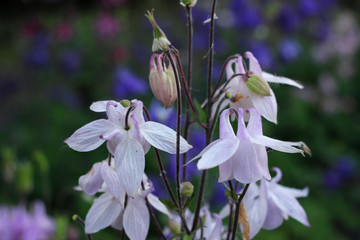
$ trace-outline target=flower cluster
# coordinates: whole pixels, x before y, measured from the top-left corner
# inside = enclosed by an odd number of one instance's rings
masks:
[[[177,99],[177,112],[176,131],[162,124],[152,121],[144,105],[140,100],[104,101],[95,102],[89,107],[93,111],[106,113],[107,119],[100,119],[89,123],[77,130],[65,141],[72,149],[83,152],[94,150],[107,141],[108,159],[94,164],[90,171],[79,178],[79,189],[89,195],[101,194],[96,197],[85,219],[85,233],[92,234],[109,226],[122,231],[132,240],[141,240],[147,238],[151,216],[164,240],[170,235],[174,238],[182,236],[191,239],[209,239],[216,240],[236,238],[238,229],[242,231],[243,240],[253,238],[261,228],[272,229],[279,227],[289,216],[309,227],[309,222],[305,212],[296,198],[308,196],[308,189],[299,190],[278,185],[281,178],[281,169],[275,168],[277,175],[271,180],[268,164],[268,151],[273,150],[289,153],[310,153],[309,148],[301,141],[293,142],[277,140],[263,134],[262,117],[271,122],[277,123],[277,101],[269,83],[290,85],[302,89],[302,85],[293,80],[263,72],[258,61],[251,52],[245,52],[244,58],[238,54],[229,57],[225,62],[216,87],[212,90],[210,73],[208,85],[208,96],[203,105],[195,104],[191,92],[191,79],[185,79],[178,50],[172,45],[156,21],[152,10],[146,14],[153,27],[154,38],[152,49],[154,53],[150,60],[149,82],[154,96],[168,109]],[[219,182],[226,188],[227,203],[219,214],[211,213],[211,208],[208,204],[202,205],[202,199],[205,186],[206,169],[219,168]],[[154,187],[145,174],[145,155],[152,145],[155,149],[158,166],[171,200],[161,200],[153,194]],[[190,138],[190,125],[196,122],[206,131],[206,147],[187,163],[187,151],[193,147],[187,142]],[[175,159],[169,159],[176,164],[176,198],[166,176],[158,150],[175,155]],[[198,158],[197,169],[203,172],[199,189],[186,179],[186,167]],[[181,137],[181,124],[182,102],[180,86],[183,86],[186,97],[186,117],[184,131],[185,138]],[[152,212],[152,207],[168,216],[168,225],[163,231]],[[197,1],[181,1],[189,16]],[[213,131],[219,117],[219,139],[211,142]],[[196,207],[193,211],[188,208],[197,191],[198,195]],[[214,25],[216,0],[213,5],[212,15],[207,21]],[[221,85],[222,76],[226,71],[227,81]],[[209,57],[213,59],[213,50],[210,44]],[[232,124],[232,120],[237,126],[236,134]],[[180,163],[180,154],[183,154],[183,164]],[[223,218],[227,218],[227,227],[223,223]],[[209,60],[209,70],[213,69]],[[191,78],[191,69],[187,77]],[[144,113],[148,117],[145,122]]]

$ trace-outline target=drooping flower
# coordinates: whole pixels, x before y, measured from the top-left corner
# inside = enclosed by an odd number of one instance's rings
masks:
[[[152,194],[153,188],[151,182],[147,179],[146,175],[143,175],[143,189],[141,186],[133,197],[129,197],[125,200],[126,196],[123,184],[120,180],[119,176],[113,167],[113,161],[111,161],[111,165],[109,166],[108,162],[105,161],[95,164],[90,172],[79,179],[80,186],[87,194],[89,189],[92,189],[94,192],[103,191],[104,193],[94,200],[94,202],[86,216],[85,221],[85,232],[89,234],[94,233],[111,225],[114,228],[120,230],[124,229],[127,236],[132,240],[139,240],[146,239],[150,223],[150,217],[145,198],[147,198],[148,201],[154,208],[170,217],[172,216],[166,207],[156,196]],[[87,183],[84,189],[85,181]],[[126,206],[125,201],[127,201]]]
[[[107,147],[110,153],[114,156],[116,169],[128,195],[133,196],[135,195],[140,186],[145,166],[145,155],[148,151],[151,145],[161,150],[172,154],[176,154],[176,132],[165,125],[150,121],[145,122],[143,114],[143,102],[134,99],[129,105],[124,107],[121,103],[113,101],[104,101],[96,102],[91,105],[90,109],[96,112],[106,112],[108,119],[102,119],[96,120],[84,126],[76,131],[65,141],[72,149],[82,152],[92,151],[107,141]],[[184,153],[192,147],[181,136],[180,141],[180,153]]]
[[[277,228],[282,224],[284,219],[287,220],[289,216],[306,226],[310,226],[306,214],[304,210],[297,200],[296,198],[308,196],[308,187],[301,190],[293,188],[286,187],[279,184],[278,183],[281,179],[282,174],[280,168],[273,168],[277,174],[271,181],[267,181],[264,179],[261,180],[260,188],[256,183],[251,184],[243,200],[247,212],[250,225],[250,237],[252,238],[259,232],[261,228],[271,230]]]
[[[150,61],[150,69],[149,80],[150,86],[154,95],[166,108],[170,107],[177,98],[177,92],[174,72],[170,63],[167,68],[163,61],[164,59],[164,54],[153,54]]]
[[[246,111],[250,113],[250,118],[247,127],[245,126],[242,107],[237,111],[238,123],[237,135],[234,133],[229,120],[229,116],[232,110],[228,109],[223,111],[220,117],[220,138],[210,144],[193,159],[201,158],[197,164],[198,169],[209,169],[218,166],[220,171],[219,182],[235,179],[242,183],[251,183],[264,178],[270,179],[266,147],[269,147],[275,150],[291,153],[303,153],[303,150],[299,149],[305,145],[301,142],[286,142],[263,136],[261,117],[259,113],[256,109],[249,109]]]
[[[240,56],[236,59],[230,60],[227,65],[226,69],[227,79],[233,78],[226,87],[227,91],[231,93],[235,97],[229,100],[225,100],[222,104],[221,109],[230,103],[230,107],[237,109],[240,108],[246,109],[251,108],[256,108],[263,117],[272,122],[277,123],[277,102],[274,93],[270,87],[268,94],[264,94],[260,91],[247,83],[254,75],[260,85],[266,86],[268,82],[273,83],[278,83],[290,85],[301,89],[304,87],[293,80],[283,77],[279,77],[266,72],[263,72],[257,60],[251,52],[246,52],[245,56],[249,61],[249,69],[247,72],[244,66],[242,57]],[[245,114],[244,118],[246,122],[250,115]],[[234,77],[234,74],[242,75]],[[216,103],[213,107],[217,107]],[[234,64],[235,69],[232,68]]]

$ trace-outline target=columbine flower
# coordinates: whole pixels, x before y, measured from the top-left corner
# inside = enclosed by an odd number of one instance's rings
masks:
[[[245,56],[249,61],[249,71],[245,70],[242,57],[240,56],[236,59],[230,60],[226,68],[227,79],[230,79],[235,74],[242,74],[242,76],[234,77],[226,87],[227,91],[236,97],[230,100],[225,100],[222,105],[222,108],[229,104],[231,107],[236,109],[241,108],[245,109],[252,108],[256,108],[264,118],[272,122],[277,123],[277,102],[274,93],[268,85],[268,82],[286,84],[302,89],[304,87],[296,82],[288,78],[275,76],[267,72],[263,72],[257,60],[251,52],[246,52]],[[249,116],[246,114],[244,117],[247,122]],[[234,72],[233,65],[235,65],[235,70]]]
[[[94,202],[86,216],[85,221],[85,232],[88,234],[94,233],[111,225],[114,228],[120,230],[124,229],[128,237],[132,240],[139,240],[146,239],[150,222],[150,217],[145,200],[146,196],[151,205],[156,209],[172,218],[172,216],[166,207],[155,195],[151,194],[153,190],[151,182],[147,179],[146,175],[143,176],[144,188],[145,189],[139,188],[134,198],[128,197],[126,207],[125,204],[125,189],[117,173],[107,162],[103,161],[96,168],[94,164],[92,170],[95,173],[88,177],[90,184],[95,185],[103,185],[101,190],[105,192],[93,201]],[[82,176],[79,180],[81,187],[81,179],[85,176]],[[96,172],[101,172],[100,176]],[[96,192],[100,190],[97,188]]]
[[[301,190],[293,188],[286,187],[279,184],[278,183],[281,179],[282,174],[280,168],[273,168],[277,174],[271,181],[267,181],[264,179],[261,180],[260,188],[256,183],[251,184],[244,198],[244,204],[247,211],[250,227],[250,237],[253,238],[259,231],[262,228],[270,230],[274,229],[280,226],[285,218],[286,221],[289,216],[295,219],[306,226],[310,226],[306,214],[304,210],[296,199],[299,197],[306,197],[308,194],[308,187]]]
[[[166,51],[164,52],[168,51],[169,47],[171,44],[169,40],[167,38],[165,34],[162,30],[158,25],[155,20],[154,14],[152,9],[151,13],[149,10],[145,15],[149,20],[153,27],[153,33],[154,37],[152,47],[152,51],[155,52],[159,50]]]
[[[121,103],[113,101],[104,101],[96,102],[91,105],[90,109],[96,112],[106,112],[108,119],[102,119],[96,120],[84,126],[73,133],[65,142],[73,149],[77,151],[84,152],[91,151],[97,148],[107,140],[107,147],[110,153],[114,156],[116,169],[128,195],[133,196],[135,195],[140,186],[145,166],[145,155],[148,151],[151,145],[159,149],[172,154],[176,154],[176,132],[168,127],[164,125],[151,121],[145,122],[143,115],[143,103],[137,100],[133,100],[130,106],[123,106]],[[191,147],[182,137],[180,140],[180,154],[188,151]]]
[[[174,72],[170,63],[168,67],[163,62],[164,54],[153,54],[150,61],[150,68],[149,81],[152,91],[154,95],[166,108],[170,107],[177,98],[177,92]]]
[[[223,111],[220,117],[220,138],[209,145],[192,160],[201,157],[197,164],[198,169],[207,169],[219,166],[220,175],[219,182],[230,180],[234,178],[241,183],[251,183],[264,178],[271,179],[270,174],[269,175],[267,153],[265,147],[269,147],[275,150],[291,153],[303,153],[303,150],[296,148],[305,145],[301,142],[287,142],[278,140],[263,136],[262,129],[261,117],[258,111],[254,109],[247,109],[250,114],[250,119],[246,128],[245,126],[242,107],[238,109],[238,125],[237,134],[235,135],[233,130],[229,121],[229,115],[232,110],[228,109]]]

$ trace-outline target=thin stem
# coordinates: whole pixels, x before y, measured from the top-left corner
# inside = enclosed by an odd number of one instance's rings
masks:
[[[233,213],[233,203],[232,199],[229,199],[229,203],[230,209],[229,218],[228,227],[226,240],[229,240],[231,235],[232,229]]]
[[[225,61],[223,65],[222,70],[216,85],[213,91],[212,96],[213,97],[216,91],[220,85],[223,77],[223,75],[225,71],[227,65],[230,60],[238,58],[238,55],[235,55],[228,57]]]
[[[179,214],[182,219],[183,220],[184,218],[183,214],[182,197],[180,191],[180,160],[180,144],[181,122],[181,109],[182,107],[181,102],[181,98],[180,83],[178,75],[176,71],[176,67],[172,57],[170,53],[166,52],[170,62],[173,69],[176,80],[177,96],[177,118],[176,139],[176,189],[178,200],[178,206]],[[190,232],[185,221],[181,221],[184,223],[184,228],[187,234],[190,233]]]
[[[78,222],[83,228],[85,228],[85,224],[83,220],[82,218],[81,220],[81,217],[77,215],[75,215],[75,217],[74,221]],[[86,234],[88,240],[92,240],[92,238],[90,234]]]
[[[214,48],[214,22],[215,12],[217,0],[213,0],[212,10],[211,15],[210,32],[209,39],[209,56],[208,69],[207,92],[208,111],[207,120],[207,126],[210,126],[211,118],[212,101],[211,98],[211,85],[212,75]],[[199,216],[205,185],[206,180],[207,170],[203,170],[200,184],[199,193],[197,201],[196,208],[194,214],[194,218],[192,227],[192,231],[195,231],[196,228],[198,223]],[[206,146],[210,143],[212,135],[212,130],[208,128],[206,131]]]
[[[111,163],[112,155],[113,154],[109,153],[108,161],[108,165],[111,166]]]
[[[167,240],[166,236],[164,234],[160,225],[155,216],[154,212],[153,212],[151,207],[150,205],[147,197],[145,197],[146,206],[147,206],[149,212],[153,222],[154,222],[155,225],[161,236],[164,240]],[[143,190],[145,190],[145,187],[143,182],[142,180],[141,185]]]
[[[187,82],[189,97],[191,100],[192,80],[192,41],[193,31],[192,18],[192,14],[191,7],[187,6],[186,7],[187,18],[188,32],[188,56],[187,77]],[[191,116],[189,110],[189,106],[190,104],[191,103],[187,102],[185,107],[186,117],[184,129],[184,137],[187,141],[188,139],[188,135],[190,126]],[[183,167],[182,176],[182,181],[184,182],[186,181],[187,169],[186,162],[187,164],[187,153],[186,151],[183,155],[182,162]]]
[[[240,209],[240,205],[248,189],[250,184],[246,184],[243,191],[242,192],[236,204],[236,209],[234,218],[233,231],[232,236],[232,240],[235,240],[237,230],[238,220],[239,213]]]
[[[174,205],[178,208],[179,208],[178,204],[174,195],[172,191],[163,166],[159,151],[158,149],[154,147],[154,148],[156,155],[158,164],[160,171],[161,176],[165,184],[167,190],[172,200]],[[152,120],[151,119],[148,111],[144,106],[143,109],[148,121]]]
[[[129,130],[130,128],[128,124],[128,121],[130,113],[133,108],[132,106],[130,107],[129,108],[126,113],[125,120],[125,130]]]

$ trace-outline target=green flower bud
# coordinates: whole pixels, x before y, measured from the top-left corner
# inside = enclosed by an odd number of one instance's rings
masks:
[[[189,182],[183,182],[180,187],[180,193],[184,196],[188,197],[191,196],[192,192],[193,194],[194,186]]]
[[[75,213],[72,217],[73,222],[74,221],[77,221],[78,217],[77,213],[76,215]]]
[[[186,6],[190,7],[194,7],[196,5],[197,1],[198,0],[181,0],[180,3],[181,5],[185,7]]]
[[[228,92],[225,94],[225,98],[227,99],[231,99],[232,97],[232,93]]]
[[[165,34],[156,22],[154,15],[154,10],[150,11],[152,12],[148,11],[145,15],[149,20],[153,27],[153,31],[154,37],[152,47],[152,51],[155,52],[159,50],[167,52],[171,44],[169,40],[167,38]]]
[[[171,233],[173,234],[177,234],[181,232],[181,228],[179,224],[173,220],[169,220],[168,222],[168,226],[170,230]]]
[[[261,96],[270,96],[270,87],[268,83],[261,77],[258,75],[254,74],[247,80],[246,84],[249,89],[255,94]]]
[[[120,103],[123,107],[127,108],[127,107],[131,106],[131,101],[130,101],[126,99],[122,100],[121,99]]]

